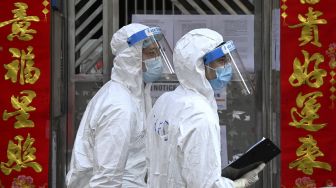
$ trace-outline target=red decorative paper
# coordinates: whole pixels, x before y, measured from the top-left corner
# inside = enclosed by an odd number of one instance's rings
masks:
[[[49,144],[50,134],[49,128],[50,124],[50,97],[51,93],[50,89],[50,49],[50,2],[46,0],[28,1],[30,0],[0,0],[0,81],[1,85],[0,100],[0,127],[1,131],[0,142],[0,174],[1,186],[6,188],[23,186],[32,187],[48,187]],[[18,70],[17,76],[8,70]],[[8,152],[16,155],[10,156],[16,160],[9,159]]]
[[[287,188],[308,187],[336,186],[336,103],[334,95],[336,95],[334,88],[336,87],[335,77],[336,67],[335,57],[336,43],[336,15],[335,13],[336,1],[332,0],[281,0],[281,7],[281,102],[281,185]],[[315,167],[302,170],[296,168],[290,168],[292,162],[302,157],[296,152],[307,152],[307,145],[303,145],[303,142],[308,140],[316,140],[314,150],[311,154],[315,157],[306,160],[318,161],[323,167]],[[306,75],[311,78],[298,85],[294,75],[299,76],[298,69],[295,72],[293,66],[301,62],[302,66],[305,61],[305,56],[311,58]],[[304,122],[293,123],[293,119],[291,114],[295,114],[295,107],[297,112],[306,117],[310,117],[310,123],[315,124],[312,126],[304,126]],[[301,101],[297,101],[300,92],[303,100],[303,106],[298,105]],[[316,13],[311,15],[310,20],[307,21],[309,11]],[[299,163],[302,164],[312,164],[310,163]]]

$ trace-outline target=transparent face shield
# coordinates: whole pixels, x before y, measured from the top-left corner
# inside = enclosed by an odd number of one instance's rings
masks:
[[[171,49],[167,41],[164,36],[159,27],[153,27],[141,31],[131,36],[128,40],[128,44],[131,46],[139,42],[142,42],[142,61],[143,73],[144,77],[143,78],[145,83],[149,83],[154,82],[160,79],[164,79],[168,80],[173,78],[175,74],[174,68],[172,62],[172,58],[173,54]]]
[[[233,83],[238,84],[239,86],[239,91],[244,95],[250,95],[254,94],[254,89],[251,81],[248,76],[248,74],[245,69],[241,59],[232,41],[231,40],[221,44],[213,50],[205,55],[203,59],[205,66],[205,74],[215,93],[215,95],[219,94]]]

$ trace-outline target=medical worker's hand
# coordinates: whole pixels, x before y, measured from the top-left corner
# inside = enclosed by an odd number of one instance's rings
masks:
[[[234,181],[234,187],[237,188],[245,188],[253,184],[259,180],[258,173],[264,169],[265,165],[265,163],[263,163],[258,166],[258,167],[243,175],[241,178]]]

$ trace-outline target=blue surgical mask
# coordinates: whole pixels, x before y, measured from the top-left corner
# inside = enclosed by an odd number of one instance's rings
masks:
[[[143,79],[145,83],[150,83],[156,81],[161,77],[163,69],[162,65],[161,58],[152,58],[144,61],[144,63],[146,67],[147,71],[145,72],[143,72]]]
[[[219,67],[215,69],[216,71],[217,78],[212,80],[209,80],[210,85],[212,86],[213,90],[220,90],[222,89],[231,81],[232,77],[232,69],[231,65],[227,65],[223,67]]]

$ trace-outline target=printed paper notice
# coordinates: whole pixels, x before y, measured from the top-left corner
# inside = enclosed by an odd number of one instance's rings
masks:
[[[241,57],[245,67],[248,72],[254,72],[254,15],[133,15],[132,22],[141,23],[150,26],[157,26],[161,27],[170,46],[173,50],[177,41],[185,34],[191,30],[199,28],[208,28],[216,31],[223,36],[224,41],[233,40],[238,51]]]

